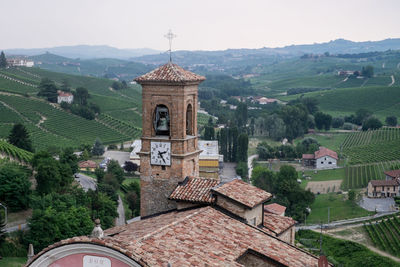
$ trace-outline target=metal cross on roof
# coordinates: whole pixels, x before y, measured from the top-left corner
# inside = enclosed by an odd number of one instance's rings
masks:
[[[172,49],[172,39],[177,37],[177,35],[173,34],[171,28],[168,33],[165,35],[163,36],[166,37],[169,41],[169,51],[168,49],[170,56],[170,63],[172,60],[172,55],[171,57]]]

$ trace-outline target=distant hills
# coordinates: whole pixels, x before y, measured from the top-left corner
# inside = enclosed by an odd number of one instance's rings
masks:
[[[102,45],[77,45],[75,46],[63,46],[48,48],[21,49],[9,49],[5,50],[5,53],[11,55],[23,55],[30,56],[48,53],[50,53],[69,58],[75,59],[79,58],[80,59],[106,58],[127,59],[145,55],[158,53],[159,51],[151,49],[146,48],[132,49],[119,49],[114,47]]]

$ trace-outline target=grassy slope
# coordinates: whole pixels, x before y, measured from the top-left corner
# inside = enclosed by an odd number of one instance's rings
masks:
[[[339,180],[343,180],[345,175],[344,168],[339,168],[341,169],[322,170],[317,171],[317,173],[316,173],[313,171],[306,171],[305,174],[306,176],[310,176],[311,177],[311,181],[320,181]]]
[[[4,257],[4,258],[0,260],[0,267],[21,267],[25,265],[27,260],[26,258],[22,257]]]

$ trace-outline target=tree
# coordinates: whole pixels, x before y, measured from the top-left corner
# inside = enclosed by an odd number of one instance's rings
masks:
[[[248,179],[248,166],[247,161],[239,161],[236,167],[236,172],[243,180],[247,181]]]
[[[62,178],[60,174],[58,164],[56,160],[52,158],[44,158],[39,161],[37,169],[36,179],[37,183],[37,192],[42,195],[50,193],[53,191],[57,191],[60,189]]]
[[[138,165],[137,164],[130,161],[126,161],[124,165],[124,170],[128,172],[129,173],[137,171],[138,167]]]
[[[321,130],[322,129],[329,130],[331,125],[332,120],[332,116],[328,114],[325,114],[321,112],[318,112],[314,114],[315,122],[317,129]]]
[[[362,125],[362,130],[365,131],[371,129],[371,130],[378,129],[382,127],[382,124],[378,118],[371,116],[364,121]]]
[[[47,98],[48,101],[53,103],[57,103],[58,89],[54,82],[54,81],[51,80],[47,78],[43,78],[40,83],[39,85],[39,89],[38,96]]]
[[[207,124],[204,128],[204,140],[215,140],[215,131],[213,126],[209,126]]]
[[[71,90],[69,82],[67,79],[63,79],[62,82],[60,89],[65,92],[70,92]]]
[[[279,113],[281,117],[285,124],[286,131],[285,133],[286,137],[290,141],[299,136],[303,136],[306,131],[308,127],[307,121],[308,113],[306,109],[303,105],[299,105],[293,106],[287,105],[282,107]]]
[[[73,149],[70,147],[62,150],[62,152],[60,155],[60,160],[59,158],[60,163],[64,163],[69,165],[71,169],[72,173],[77,173],[79,168],[78,165],[78,158],[74,153]]]
[[[349,201],[354,202],[356,197],[356,193],[355,190],[351,189],[350,191],[349,189],[348,196]]]
[[[245,133],[243,133],[239,135],[238,140],[238,151],[237,158],[238,162],[247,162],[248,154],[248,144],[249,140],[248,139],[248,135]]]
[[[385,120],[386,124],[389,126],[397,126],[397,117],[395,116],[387,116]]]
[[[75,102],[80,105],[87,105],[87,100],[90,96],[87,89],[82,87],[78,87],[75,92],[74,95],[74,102]]]
[[[7,63],[5,55],[3,51],[0,53],[0,68],[4,68],[7,67]]]
[[[28,132],[25,127],[25,126],[19,123],[14,125],[12,129],[8,138],[9,143],[27,151],[33,152],[32,142],[31,141]]]
[[[107,168],[107,173],[110,174],[114,175],[117,180],[119,184],[123,184],[122,183],[124,179],[124,172],[120,165],[119,165],[118,161],[114,160],[112,160],[108,163]]]
[[[274,173],[268,169],[262,166],[258,165],[256,166],[255,166],[252,172],[252,175],[251,180],[253,185],[266,191],[271,193],[275,191],[274,189],[276,181],[276,177]]]
[[[39,251],[49,245],[61,240],[76,236],[89,235],[94,226],[92,221],[90,212],[88,208],[83,206],[86,204],[78,200],[76,196],[68,194],[67,195],[53,194],[55,193],[34,199],[33,203],[33,216],[28,220],[29,224],[29,231],[25,239],[30,243]]]
[[[104,175],[105,177],[105,171],[104,173],[103,169],[97,168],[95,170],[95,175],[97,179],[98,184],[99,183],[102,183],[103,181]]]
[[[92,148],[92,154],[96,156],[100,156],[104,154],[104,147],[102,143],[99,138],[97,138]]]
[[[102,193],[89,190],[88,194],[90,199],[91,217],[92,219],[99,218],[104,229],[110,228],[114,223],[114,219],[118,216],[117,207],[117,203],[109,198],[108,196]]]
[[[368,110],[363,108],[356,110],[355,116],[353,121],[348,121],[354,123],[358,125],[362,125],[365,119],[366,119],[372,115],[372,114],[373,113]]]
[[[369,65],[365,67],[362,67],[362,73],[361,71],[362,76],[369,78],[371,78],[374,74],[374,70],[373,66]]]
[[[134,216],[134,212],[137,207],[138,197],[135,191],[129,191],[126,197],[128,204],[130,211],[131,209],[132,217]]]
[[[313,114],[317,112],[318,110],[318,100],[316,98],[306,97],[301,99],[301,103],[306,107],[309,114]]]
[[[334,117],[336,118],[332,118],[332,127],[335,128],[339,128],[343,126],[344,122],[344,118],[340,117]]]
[[[29,176],[31,172],[25,167],[14,163],[6,163],[0,167],[0,201],[4,203],[9,207],[11,211],[15,211],[24,210],[28,208],[30,199],[31,191],[31,184],[29,180]]]
[[[244,127],[246,126],[248,117],[248,108],[246,103],[240,102],[237,107],[236,112],[235,110],[235,115],[237,122],[237,124],[239,128]]]

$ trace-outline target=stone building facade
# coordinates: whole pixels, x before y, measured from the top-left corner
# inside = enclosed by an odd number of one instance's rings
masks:
[[[199,155],[201,151],[198,149],[197,120],[198,84],[206,78],[185,70],[170,62],[134,80],[142,86],[142,119],[143,123],[142,146],[140,153],[141,185],[141,216],[146,216],[170,210],[176,208],[176,203],[167,199],[179,182],[187,176],[199,176]],[[157,143],[170,145],[170,151],[152,149]],[[169,164],[163,160],[169,155]],[[158,159],[159,163],[153,163]]]

